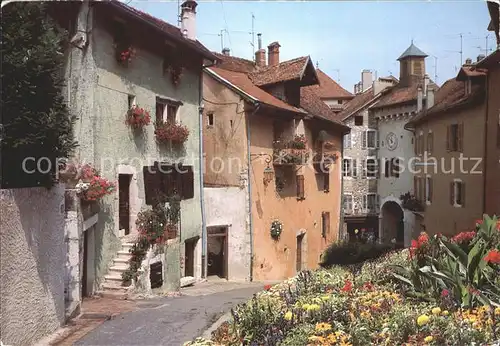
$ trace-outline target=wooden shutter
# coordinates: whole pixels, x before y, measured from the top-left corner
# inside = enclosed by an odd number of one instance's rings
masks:
[[[362,147],[363,149],[367,148],[367,131],[363,131],[362,136]]]
[[[145,196],[145,203],[148,205],[154,205],[158,196],[158,193],[161,189],[161,178],[155,166],[144,166],[143,169],[144,186]]]
[[[428,198],[429,202],[432,202],[433,196],[433,181],[432,177],[430,177],[428,178],[429,190],[429,194]]]
[[[462,123],[460,123],[457,128],[457,151],[462,152],[463,152],[464,133],[464,124]]]
[[[328,171],[323,174],[324,178],[324,191],[328,192],[330,189],[330,175]]]
[[[385,158],[384,170],[385,170],[384,174],[387,179],[390,175],[390,168],[391,170],[390,165],[391,161],[390,161],[386,159]]]
[[[306,198],[305,197],[304,190],[304,176],[302,175],[298,175],[296,176],[297,192],[297,198],[302,199]]]
[[[356,178],[358,174],[357,173],[357,159],[349,159],[351,160],[350,163],[351,167],[352,177]]]
[[[375,147],[378,148],[379,148],[380,141],[379,138],[379,132],[377,131],[375,131]]]
[[[325,238],[326,238],[327,234],[331,233],[330,232],[330,213],[328,212],[323,212],[322,215],[322,237]]]
[[[454,181],[450,182],[450,204],[453,205],[454,205],[455,194],[454,193],[454,182],[452,182]]]
[[[362,209],[365,210],[367,209],[367,195],[363,195],[362,204]]]
[[[461,206],[464,207],[465,207],[466,202],[465,197],[466,199],[465,194],[465,182],[461,182],[460,186],[461,190]]]
[[[362,178],[366,178],[367,174],[367,160],[365,160],[367,159],[363,160],[362,170],[361,175],[362,173]]]
[[[380,209],[380,195],[377,194],[376,197],[376,211],[378,212]]]
[[[158,123],[162,123],[163,121],[163,115],[165,106],[163,103],[157,102],[156,105],[156,122]]]
[[[183,173],[181,174],[182,188],[182,198],[185,199],[189,199],[194,198],[194,175],[192,166],[184,166],[183,169]]]
[[[446,145],[446,149],[447,151],[451,151],[451,127],[449,124],[447,127]]]
[[[422,198],[421,202],[424,204],[427,199],[426,177],[424,176],[425,177],[421,177],[421,189],[422,195],[421,193]]]

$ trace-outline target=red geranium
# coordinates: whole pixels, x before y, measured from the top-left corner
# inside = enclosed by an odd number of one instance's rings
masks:
[[[426,232],[421,232],[417,239],[418,240],[412,240],[411,243],[410,250],[409,248],[410,254],[410,258],[414,257],[419,253],[423,251],[423,249],[428,242],[429,241],[429,237]]]
[[[264,286],[264,288],[267,292],[268,291],[271,289],[272,285],[268,284]]]
[[[476,236],[476,232],[475,231],[472,231],[468,232],[462,232],[451,238],[451,241],[456,243],[459,244],[467,244]]]
[[[172,141],[178,143],[184,143],[187,139],[189,135],[189,130],[186,126],[181,124],[171,123],[164,122],[156,125],[155,133],[158,140],[162,142],[165,141]]]
[[[494,250],[490,250],[488,254],[484,257],[484,261],[491,263],[500,264],[500,251],[496,250],[498,249],[492,249]]]
[[[352,289],[353,285],[351,281],[350,280],[346,280],[344,285],[342,289],[340,290],[343,292],[350,292]]]
[[[142,127],[150,124],[151,118],[149,112],[145,110],[142,108],[134,106],[127,112],[127,116],[126,123],[131,126],[135,128],[142,128]]]

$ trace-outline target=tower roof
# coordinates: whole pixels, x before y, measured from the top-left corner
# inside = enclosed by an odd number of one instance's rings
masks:
[[[429,56],[413,44],[413,41],[411,44],[399,58],[397,59],[398,61],[409,57],[422,57],[424,58]]]

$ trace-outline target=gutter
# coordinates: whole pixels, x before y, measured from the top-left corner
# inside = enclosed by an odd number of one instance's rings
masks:
[[[254,252],[253,235],[254,229],[253,231],[252,212],[252,186],[251,171],[252,171],[251,167],[250,132],[250,120],[248,116],[246,116],[247,141],[247,154],[248,176],[248,192],[249,196],[248,201],[249,212],[250,244],[250,281],[253,282],[253,262]],[[256,106],[251,115],[252,117],[257,113],[261,106],[261,104],[257,102],[253,104],[257,105]]]

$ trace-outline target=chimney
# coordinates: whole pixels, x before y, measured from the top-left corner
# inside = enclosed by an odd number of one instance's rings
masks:
[[[362,88],[361,92],[363,92],[367,90],[372,84],[373,82],[373,78],[372,73],[370,70],[366,70],[366,69],[362,71],[362,75],[361,78]]]
[[[225,48],[222,50],[222,54],[226,56],[230,56],[230,50],[229,48]]]
[[[417,113],[421,111],[423,107],[423,93],[422,88],[420,85],[417,90]]]
[[[426,95],[427,94],[427,90],[429,85],[429,77],[427,73],[426,75],[425,73],[424,78],[423,95]]]
[[[477,56],[477,62],[478,62],[485,58],[485,55],[481,54]]]
[[[465,65],[472,65],[472,59],[471,58],[467,58],[465,62]]]
[[[274,42],[269,45],[268,46],[268,65],[270,66],[274,66],[279,64],[279,48],[281,47],[278,42]]]
[[[258,39],[258,50],[261,50],[262,48],[262,33],[258,33],[257,35]]]
[[[181,31],[183,36],[191,40],[196,40],[196,12],[197,2],[193,0],[187,0],[181,4]]]
[[[354,94],[356,95],[358,93],[357,90],[357,84],[354,84]]]
[[[259,49],[255,54],[255,61],[257,66],[260,67],[265,67],[266,65],[266,51],[263,49]]]
[[[427,92],[427,96],[426,107],[427,109],[431,108],[434,104],[434,98],[435,94],[434,93],[434,89],[433,87],[429,87]]]

